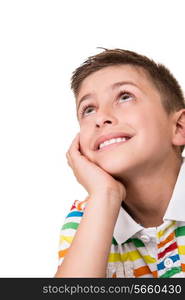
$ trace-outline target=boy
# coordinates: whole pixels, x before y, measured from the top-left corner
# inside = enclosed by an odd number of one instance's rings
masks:
[[[183,93],[177,81],[166,67],[132,51],[118,49],[106,50],[89,58],[73,73],[71,86],[75,95],[80,132],[73,141],[66,155],[70,166],[79,183],[87,190],[89,196],[83,201],[75,201],[67,217],[61,231],[61,238],[59,255],[60,259],[58,270],[54,277],[185,277],[185,192],[184,188],[185,172],[185,166],[182,154],[185,142],[185,106]]]

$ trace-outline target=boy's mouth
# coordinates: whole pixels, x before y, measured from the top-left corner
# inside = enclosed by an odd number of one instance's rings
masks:
[[[130,137],[125,137],[123,138],[119,138],[111,139],[105,142],[101,143],[100,144],[97,150],[99,152],[100,152],[111,149],[123,144],[124,143],[125,143],[130,139],[132,138]]]
[[[121,132],[111,132],[113,133],[108,133],[110,134],[100,136],[95,142],[94,146],[94,150],[97,151],[103,150],[105,148],[107,149],[111,147],[111,148],[116,145],[124,143],[129,139],[133,137],[130,134]]]

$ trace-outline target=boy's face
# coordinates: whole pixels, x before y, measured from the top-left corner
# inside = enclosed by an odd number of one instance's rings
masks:
[[[151,171],[167,159],[169,158],[172,150],[172,118],[166,114],[161,102],[161,97],[159,93],[140,67],[138,68],[128,65],[106,67],[93,73],[83,80],[77,99],[77,112],[80,128],[80,143],[81,151],[88,159],[96,164],[112,175],[119,176],[125,175],[129,177],[145,171]],[[95,144],[97,139],[104,135],[113,134],[121,133],[125,133],[132,137],[125,142],[117,143],[101,148],[101,150],[94,149]],[[89,105],[82,114],[81,112],[86,105]],[[86,100],[80,101],[87,94]]]

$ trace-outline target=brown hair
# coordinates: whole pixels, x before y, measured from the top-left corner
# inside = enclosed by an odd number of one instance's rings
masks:
[[[161,94],[162,96],[162,103],[165,110],[168,114],[179,110],[185,107],[184,97],[183,92],[178,82],[172,74],[163,64],[157,63],[147,57],[132,51],[120,49],[107,49],[100,47],[98,47],[104,49],[104,51],[96,55],[88,57],[88,59],[72,73],[71,82],[71,88],[75,96],[77,96],[80,89],[82,83],[85,78],[91,74],[105,67],[124,64],[131,65],[142,68],[148,76],[151,81]],[[180,148],[182,153],[184,146],[183,144]]]

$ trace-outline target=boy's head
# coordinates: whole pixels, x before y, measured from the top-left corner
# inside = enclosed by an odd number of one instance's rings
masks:
[[[147,162],[152,160],[156,164],[168,157],[170,158],[180,156],[184,148],[185,140],[185,106],[183,93],[177,81],[166,67],[161,64],[157,64],[152,60],[146,57],[131,51],[118,49],[106,50],[94,56],[89,57],[81,66],[74,71],[71,81],[71,87],[76,97],[77,115],[80,126],[80,139],[81,151],[90,159],[114,175],[119,175],[122,169],[123,164],[131,162],[140,165],[147,166]],[[104,135],[122,133],[129,135],[132,138],[123,143],[117,143],[111,146],[102,147],[101,150],[94,148],[98,138]]]

